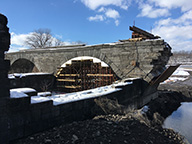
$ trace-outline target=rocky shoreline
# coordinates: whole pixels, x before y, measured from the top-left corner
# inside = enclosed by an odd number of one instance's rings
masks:
[[[124,111],[124,114],[118,112],[114,114],[103,115],[99,115],[90,120],[80,121],[58,126],[46,131],[38,133],[28,137],[16,141],[10,142],[13,144],[32,144],[36,143],[41,144],[105,144],[124,144],[128,143],[133,144],[154,144],[163,144],[167,143],[172,144],[180,144],[189,143],[184,138],[184,137],[170,129],[166,129],[162,128],[163,120],[179,107],[181,102],[192,101],[191,97],[191,91],[185,88],[191,88],[190,81],[191,83],[191,77],[187,81],[174,84],[167,84],[159,86],[159,97],[151,102],[146,106],[141,109],[137,110],[130,110]],[[189,83],[189,85],[186,84]]]

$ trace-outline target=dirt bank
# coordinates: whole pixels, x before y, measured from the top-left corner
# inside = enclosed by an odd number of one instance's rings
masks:
[[[180,92],[184,95],[188,97],[192,98],[192,73],[188,78],[188,79],[184,81],[180,81],[172,82],[166,84],[162,84],[159,86],[159,90],[164,90],[175,91]]]
[[[157,143],[155,144],[163,144],[167,143],[172,144],[179,144],[184,143],[183,137],[176,133],[172,130],[168,129],[163,129],[161,126],[164,119],[166,117],[169,115],[180,106],[180,102],[190,100],[180,93],[176,92],[164,91],[159,91],[159,98],[152,101],[147,106],[142,109],[138,110],[130,110],[123,114],[112,114],[96,116],[94,119],[90,120],[75,122],[68,124],[59,126],[54,128],[47,131],[42,132],[17,141],[11,142],[17,144],[32,144],[36,143],[41,144],[74,144],[72,143],[81,144],[119,144],[123,143],[138,144],[144,143],[149,144]]]

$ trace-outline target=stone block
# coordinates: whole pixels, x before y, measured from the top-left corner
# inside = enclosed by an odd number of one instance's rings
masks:
[[[82,51],[78,51],[77,54],[79,56],[84,56],[84,52]]]
[[[6,98],[10,97],[10,93],[8,88],[4,87],[1,87],[0,90],[0,97],[2,98]]]
[[[10,137],[9,136],[7,131],[1,131],[0,134],[0,143],[3,144],[9,144]]]
[[[99,50],[95,49],[93,51],[93,55],[91,56],[98,58],[99,58],[101,52]]]
[[[10,130],[8,134],[9,134],[10,141],[11,140],[12,140],[24,137],[24,126],[18,126],[18,127],[11,129]]]
[[[0,120],[0,128],[1,132],[7,132],[8,130],[8,119],[7,115],[5,116],[6,115],[1,115]]]
[[[53,116],[54,117],[58,117],[60,114],[60,108],[58,106],[54,106],[52,110]]]
[[[47,101],[39,103],[31,104],[30,106],[31,110],[35,110],[39,109],[40,110],[45,108],[49,108],[53,107],[53,102],[54,101],[51,100]]]
[[[41,121],[37,121],[39,122],[33,122],[29,124],[24,125],[24,135],[27,136],[35,133],[43,130],[42,127],[42,123],[44,122]]]
[[[29,110],[31,111],[29,112],[31,116],[31,123],[36,122],[38,122],[41,118],[41,110],[39,109],[31,109],[33,110]]]
[[[50,107],[44,107],[46,108],[42,108],[40,109],[41,115],[41,119],[44,120],[49,119],[53,117],[52,114],[52,108]]]
[[[105,54],[101,53],[100,54],[99,59],[103,61],[105,57]]]
[[[5,55],[4,57],[4,51],[2,50],[0,50],[0,60],[4,60]]]
[[[15,112],[21,111],[25,111],[29,109],[30,103],[30,97],[24,97],[20,98],[10,98],[7,102],[7,108],[10,112],[14,113]]]

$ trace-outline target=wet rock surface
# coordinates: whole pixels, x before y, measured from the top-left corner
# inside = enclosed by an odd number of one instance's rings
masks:
[[[191,98],[184,96],[183,93],[178,90],[178,87],[176,89],[176,90],[180,92],[170,91],[175,89],[174,88],[168,87],[169,91],[165,90],[163,91],[159,91],[159,97],[148,104],[147,107],[137,110],[130,110],[123,114],[117,114],[99,115],[90,120],[80,121],[58,126],[46,131],[38,133],[22,139],[10,143],[19,144],[32,144],[36,143],[41,144],[99,144],[127,144],[125,143],[134,144],[163,144],[167,143],[172,144],[182,144],[187,142],[184,137],[175,132],[171,129],[163,129],[162,126],[164,119],[180,106],[180,102],[191,101]],[[182,84],[178,85],[178,86],[182,86]],[[183,88],[185,88],[184,84]]]

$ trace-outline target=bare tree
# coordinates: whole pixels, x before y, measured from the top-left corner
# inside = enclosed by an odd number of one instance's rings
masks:
[[[36,30],[29,35],[26,39],[25,44],[31,48],[35,49],[40,48],[52,47],[53,45],[53,47],[62,46],[66,44],[66,43],[54,37],[53,36],[50,29],[39,29],[37,30]],[[87,44],[79,40],[75,42],[70,43],[73,45],[76,44],[78,45],[79,44]]]
[[[59,40],[55,38],[54,39],[51,33],[51,30],[49,29],[39,29],[37,30],[36,30],[33,32],[32,33],[30,36],[28,36],[25,42],[26,45],[30,47],[35,49],[38,48],[44,48],[52,46],[57,46],[62,44],[63,43]]]

